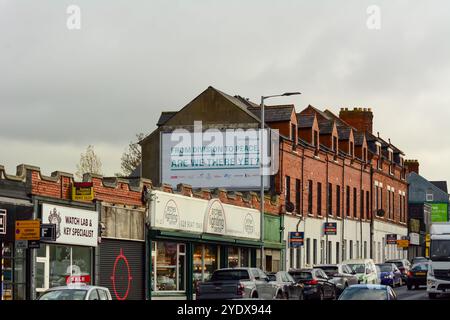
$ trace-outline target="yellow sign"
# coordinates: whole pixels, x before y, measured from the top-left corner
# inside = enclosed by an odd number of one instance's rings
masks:
[[[400,248],[408,248],[409,246],[409,240],[397,240],[397,247]]]
[[[17,220],[16,222],[15,235],[15,240],[40,240],[40,220]]]
[[[93,184],[91,183],[75,183],[72,187],[72,200],[77,201],[91,201],[94,199],[94,195]]]

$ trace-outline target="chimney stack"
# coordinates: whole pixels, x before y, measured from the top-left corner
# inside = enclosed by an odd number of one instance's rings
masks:
[[[355,128],[359,131],[364,132],[368,132],[372,133],[373,127],[373,114],[370,108],[363,108],[359,107],[359,108],[356,107],[352,110],[348,110],[348,108],[341,108],[339,115],[340,118],[344,121]]]
[[[405,163],[407,173],[415,172],[415,173],[419,174],[419,164],[418,160],[405,160],[404,165]]]

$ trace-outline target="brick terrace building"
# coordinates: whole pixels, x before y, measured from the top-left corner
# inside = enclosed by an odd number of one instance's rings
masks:
[[[352,110],[342,109],[338,117],[328,110],[322,111],[310,106],[296,114],[295,105],[266,106],[265,121],[270,128],[280,130],[280,170],[271,180],[271,190],[266,196],[279,195],[284,203],[276,214],[266,212],[265,224],[273,231],[265,237],[266,257],[266,270],[272,271],[321,263],[336,263],[346,259],[371,256],[377,263],[389,258],[406,257],[406,251],[398,250],[395,245],[385,246],[386,234],[396,234],[398,238],[407,235],[407,185],[402,151],[372,133],[373,117],[371,109],[356,108]],[[159,175],[160,159],[159,132],[181,127],[188,128],[196,121],[201,120],[205,129],[209,127],[257,128],[260,123],[260,109],[258,105],[240,96],[230,96],[210,86],[202,93],[178,112],[163,112],[158,122],[158,129],[141,142],[143,150],[142,175],[157,183],[162,182]],[[292,231],[304,231],[304,248],[290,249],[288,245],[288,234]],[[324,235],[324,222],[336,222],[337,235]],[[292,202],[287,206],[295,209],[288,212],[285,205]]]

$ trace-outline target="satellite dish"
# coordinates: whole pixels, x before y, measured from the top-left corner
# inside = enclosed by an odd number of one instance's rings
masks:
[[[295,208],[294,204],[291,202],[287,202],[286,205],[286,211],[289,212],[293,212]]]
[[[383,209],[379,209],[376,211],[376,215],[379,217],[384,217],[385,213],[385,210]]]

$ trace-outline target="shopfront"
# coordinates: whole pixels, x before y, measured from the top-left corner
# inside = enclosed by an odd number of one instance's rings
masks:
[[[15,226],[16,220],[28,220],[32,219],[33,211],[33,207],[31,203],[25,200],[0,198],[0,241],[1,245],[0,260],[0,300],[25,300],[27,297],[27,266],[29,259],[29,249],[23,249],[15,247]]]
[[[99,246],[100,256],[98,281],[100,285],[109,288],[113,299],[116,300],[145,300],[145,224],[145,209],[133,209],[122,206],[103,204],[101,210],[102,239]]]
[[[265,262],[264,271],[269,272],[277,272],[285,269],[286,260],[285,257],[285,242],[283,238],[284,227],[283,216],[265,214],[264,229],[264,248]],[[257,264],[260,268],[260,250],[257,254]]]
[[[98,212],[79,208],[43,203],[41,206],[41,215],[42,223],[56,224],[56,241],[43,242],[36,251],[35,272],[35,286],[36,294],[39,295],[50,287],[63,286],[69,283],[78,282],[89,284],[95,284],[95,260],[94,251],[97,246],[98,240]]]
[[[150,240],[151,254],[151,299],[193,299],[195,295],[195,288],[199,282],[208,280],[215,269],[228,267],[245,267],[256,266],[256,251],[261,246],[260,239],[260,224],[259,211],[254,209],[230,205],[221,203],[218,199],[206,200],[157,191],[154,191],[150,207],[151,217]]]

